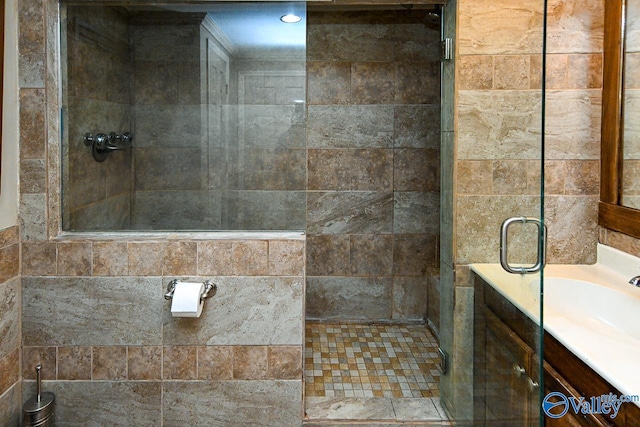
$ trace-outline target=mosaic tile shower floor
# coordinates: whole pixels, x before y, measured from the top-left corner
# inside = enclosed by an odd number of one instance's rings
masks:
[[[439,396],[439,358],[436,340],[425,325],[375,325],[353,324],[332,324],[307,321],[306,326],[305,369],[306,397],[369,397],[410,398],[435,397]]]

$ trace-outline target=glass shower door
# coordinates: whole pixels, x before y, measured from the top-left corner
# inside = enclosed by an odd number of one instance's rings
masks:
[[[542,378],[542,282],[544,258],[544,145],[546,1],[542,0],[480,2],[469,0],[449,0],[444,7],[444,38],[453,38],[454,60],[443,62],[443,114],[442,157],[440,339],[443,373],[440,386],[441,401],[451,418],[461,425],[526,426],[542,424],[541,397],[544,390]]]

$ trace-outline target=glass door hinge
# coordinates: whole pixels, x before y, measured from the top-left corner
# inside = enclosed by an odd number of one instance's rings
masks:
[[[452,59],[453,55],[453,40],[450,38],[445,38],[445,39],[441,41],[441,61],[447,61]]]

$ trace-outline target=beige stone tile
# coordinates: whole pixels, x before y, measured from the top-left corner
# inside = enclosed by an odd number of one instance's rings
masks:
[[[335,105],[328,106],[312,106],[308,107],[307,126],[307,143],[309,148],[391,148],[394,141],[394,126],[398,125],[394,120],[394,107],[390,105],[351,105],[347,106]],[[418,121],[420,117],[415,117],[415,111],[412,119]]]
[[[505,218],[512,217],[517,211],[517,215],[538,217],[540,212],[540,196],[527,196],[466,195],[457,197],[456,204],[456,212],[465,212],[465,215],[458,215],[455,227],[456,242],[455,240],[456,261],[459,265],[477,262],[498,262],[499,250],[499,231],[500,225]],[[535,259],[537,248],[535,240],[535,234],[527,229],[510,237],[510,253],[513,257],[510,262],[523,262]]]
[[[0,231],[0,248],[3,247],[12,245],[19,242],[19,230],[18,226],[11,226]]]
[[[128,244],[128,269],[129,275],[136,276],[161,276],[163,272],[163,266],[165,247],[165,243],[147,242],[132,242]]]
[[[546,84],[548,89],[566,89],[568,86],[568,72],[569,62],[568,55],[564,54],[549,54],[547,57]]]
[[[351,102],[351,64],[348,62],[331,62],[309,61],[307,64],[307,100],[310,105],[347,104]]]
[[[41,159],[29,159],[20,161],[20,193],[44,193],[46,190],[46,178],[45,161]]]
[[[45,149],[46,145],[45,132],[45,93],[43,89],[20,89],[20,156],[21,160],[34,159],[45,159]]]
[[[22,237],[22,241],[42,241],[47,239],[47,195],[43,193],[39,194],[20,194],[20,206],[19,206],[21,222],[20,222]]]
[[[608,240],[607,232],[609,231],[609,230],[603,227],[599,227],[599,238],[598,242],[602,244],[608,244],[607,240]]]
[[[394,81],[395,75],[395,68],[393,63],[377,62],[370,62],[368,63],[358,62],[351,64],[351,101],[356,104],[389,104],[393,103],[395,95]]]
[[[392,272],[393,258],[393,236],[389,235],[350,235],[350,274],[353,276],[374,276],[379,277],[390,276]]]
[[[20,271],[20,261],[19,244],[16,243],[12,245],[0,248],[0,284],[5,282],[10,279],[19,275]]]
[[[92,364],[91,347],[75,346],[73,347],[59,347],[57,355],[58,365],[58,380],[90,380],[91,378]]]
[[[548,29],[547,48],[549,53],[594,53],[603,51],[604,23],[604,0],[550,0],[548,6]]]
[[[541,89],[542,85],[542,54],[536,55],[530,55],[530,89]]]
[[[45,40],[44,15],[44,3],[30,0],[19,3],[18,15],[19,17],[18,23],[21,30],[18,38],[19,60],[18,66],[19,70],[19,83],[20,87],[43,87],[45,78]]]
[[[546,102],[546,139],[545,154],[546,158],[555,160],[562,159],[596,160],[600,158],[602,95],[601,91],[596,89],[583,90],[547,91]]]
[[[22,242],[22,274],[28,276],[44,276],[55,275],[57,271],[57,246],[55,242]]]
[[[304,273],[305,259],[305,241],[288,241],[272,240],[268,242],[269,260],[269,275],[280,276],[302,276]]]
[[[268,241],[216,241],[212,242],[198,242],[198,275],[239,275],[241,276],[246,275],[251,276],[268,274]]]
[[[308,180],[307,189],[312,190],[336,190],[340,191],[353,190],[385,191],[391,189],[393,178],[393,152],[389,149],[344,149],[340,150],[328,149],[309,149],[308,154]]]
[[[197,242],[168,242],[165,249],[164,269],[163,271],[164,275],[197,275]]]
[[[128,261],[127,242],[94,242],[92,245],[92,253],[93,257],[92,268],[92,276],[123,276],[128,274]]]
[[[92,244],[83,242],[62,242],[58,243],[57,274],[63,276],[91,276],[92,252]]]
[[[394,320],[401,321],[422,321],[427,314],[429,278],[425,277],[394,277],[392,293],[393,299],[393,310],[392,315]]]
[[[0,372],[4,373],[0,377],[0,395],[6,391],[15,383],[20,379],[20,348],[16,348],[6,356],[0,359]]]
[[[456,163],[456,170],[458,193],[463,194],[492,194],[493,190],[493,161],[489,160],[477,160],[471,161],[465,160],[461,160]]]
[[[374,420],[395,421],[395,413],[390,398],[356,398],[334,397],[310,397],[306,399],[306,413],[311,420],[363,420]]]
[[[436,104],[440,103],[440,62],[432,61],[434,62],[395,62],[395,104]]]
[[[611,230],[606,230],[606,244],[610,246],[620,250],[637,257],[640,257],[640,239],[636,239],[630,236]]]
[[[460,55],[481,54],[535,54],[542,51],[543,3],[537,0],[526,0],[515,2],[508,0],[475,0],[459,2],[457,28],[458,26],[458,49]]]
[[[204,241],[198,243],[198,275],[209,275],[228,276],[233,275],[232,254],[233,241]]]
[[[625,89],[640,89],[640,73],[636,71],[640,69],[640,53],[635,53],[627,52],[625,55]]]
[[[307,233],[311,235],[326,234],[365,234],[388,233],[393,232],[393,192],[366,192],[345,191],[341,192],[307,192]]]
[[[24,379],[36,379],[36,371],[35,369],[37,365],[42,365],[41,374],[42,380],[55,380],[57,377],[57,363],[56,347],[35,347],[25,346],[23,348],[22,363],[23,366],[22,373]]]
[[[458,57],[458,88],[461,90],[489,90],[493,88],[493,71],[494,67],[493,63],[494,57],[490,55],[466,55]]]
[[[268,241],[239,241],[232,244],[232,261],[234,275],[243,276],[253,276],[268,275]]]
[[[393,272],[395,275],[410,276],[422,276],[426,275],[428,267],[436,267],[438,252],[438,236],[425,234],[416,234],[398,235],[394,235],[393,258]]]
[[[530,89],[530,55],[501,55],[494,57],[494,89]]]
[[[234,356],[233,347],[229,346],[201,346],[197,348],[198,354],[198,380],[229,380],[233,379],[233,370]]]
[[[267,362],[268,360],[267,377],[270,379],[280,379],[285,380],[302,379],[302,348],[295,346],[288,346],[282,347],[268,346]]]
[[[306,265],[306,274],[310,276],[340,276],[347,275],[349,271],[350,247],[349,235],[327,235],[311,236],[307,236]]]
[[[165,346],[163,349],[163,380],[193,380],[197,379],[197,347],[193,346]]]
[[[163,384],[163,400],[165,404],[163,412],[163,426],[177,426],[190,425],[207,426],[218,424],[242,426],[257,426],[300,427],[302,419],[303,407],[302,403],[303,391],[302,381],[207,381],[187,382],[174,381]]]
[[[545,222],[548,227],[547,262],[551,264],[593,264],[596,260],[596,245],[598,236],[597,215],[599,198],[596,194],[592,196],[550,196],[545,198]]]
[[[515,160],[496,160],[493,166],[493,194],[505,194],[518,195],[527,194],[528,188],[528,170],[527,166],[531,163],[527,161]]]
[[[457,157],[461,160],[516,159],[533,159],[540,158],[541,95],[540,91],[518,91],[504,90],[502,91],[458,91],[458,102]]]
[[[545,194],[556,194],[554,195],[564,194],[565,190],[565,181],[567,172],[566,163],[565,161],[545,160],[544,169],[545,167]]]
[[[393,25],[385,25],[375,22],[377,17],[373,17],[373,21],[363,21],[353,22],[352,19],[348,26],[343,22],[338,23],[334,22],[308,26],[307,35],[308,39],[307,50],[307,56],[308,60],[339,61],[380,62],[387,62],[394,57],[394,29]],[[345,17],[345,14],[331,14],[338,18]]]
[[[395,191],[439,191],[440,187],[440,159],[439,150],[402,148],[403,149],[394,149],[393,168],[394,181],[393,186]]]
[[[268,347],[264,346],[234,346],[233,349],[234,356],[233,369],[233,375],[234,379],[247,380],[253,380],[266,379],[268,371],[268,361],[267,352]]]
[[[440,57],[440,28],[441,24],[440,19],[427,12],[427,10],[419,11],[416,10],[405,15],[402,11],[396,11],[397,15],[395,27],[395,43],[394,56],[396,61],[439,61]]]
[[[127,348],[123,346],[111,346],[107,347],[92,347],[92,380],[123,380],[127,378]]]
[[[577,160],[567,162],[566,167],[566,171],[565,194],[570,195],[599,195],[600,171],[600,162],[596,160]]]
[[[573,89],[595,89],[602,88],[603,72],[603,55],[599,53],[597,54],[590,54],[568,55],[568,73],[567,78],[568,88]]]
[[[127,366],[128,372],[126,377],[130,380],[141,380],[145,381],[152,380],[158,380],[162,379],[162,347],[158,346],[130,346],[127,350],[127,355],[128,361]]]

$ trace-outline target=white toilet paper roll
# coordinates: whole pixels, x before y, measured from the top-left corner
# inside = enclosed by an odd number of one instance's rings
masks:
[[[204,303],[201,299],[201,296],[204,290],[204,283],[182,282],[178,282],[176,285],[172,300],[171,311],[173,317],[182,317],[199,318],[202,312]]]

